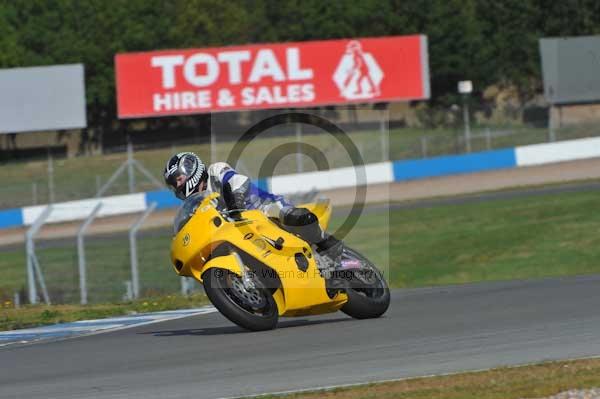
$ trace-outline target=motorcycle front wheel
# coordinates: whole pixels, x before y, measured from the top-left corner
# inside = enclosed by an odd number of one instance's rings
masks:
[[[244,286],[241,277],[225,269],[214,268],[207,271],[203,274],[204,289],[212,304],[228,319],[242,328],[253,331],[261,331],[273,329],[278,325],[278,311],[276,303],[271,294],[257,279],[253,279],[254,288],[249,289]]]
[[[381,272],[365,257],[358,252],[346,246],[343,251],[342,260],[356,261],[360,262],[361,267],[351,271],[352,275],[347,284],[346,292],[348,296],[348,301],[340,310],[353,318],[360,319],[377,318],[384,314],[388,309],[390,302],[390,293],[389,288]]]

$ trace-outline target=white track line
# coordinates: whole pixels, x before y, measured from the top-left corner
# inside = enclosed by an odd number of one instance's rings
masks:
[[[28,344],[50,340],[55,341],[73,338],[123,330],[131,328],[194,316],[213,313],[217,311],[213,306],[205,306],[201,308],[137,314],[133,316],[112,317],[112,318],[88,320],[83,320],[70,323],[64,323],[64,328],[59,324],[19,330],[15,330],[0,332],[0,347],[4,347],[16,344]],[[15,336],[15,340],[9,342],[1,343],[3,339],[10,339]],[[136,324],[135,320],[144,320]],[[26,339],[19,339],[22,335]]]

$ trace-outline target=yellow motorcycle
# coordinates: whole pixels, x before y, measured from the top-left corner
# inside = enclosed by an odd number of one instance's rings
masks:
[[[279,317],[290,317],[323,314],[340,310],[353,318],[362,319],[379,317],[387,310],[390,300],[389,289],[380,271],[369,261],[355,250],[344,246],[341,263],[333,269],[323,269],[317,250],[304,240],[282,228],[277,219],[268,218],[261,210],[226,210],[217,193],[206,194],[198,193],[188,198],[183,204],[174,220],[174,235],[171,247],[171,259],[177,275],[191,277],[202,283],[209,300],[225,317],[245,329],[257,331],[275,328]],[[303,205],[317,215],[321,229],[326,230],[331,214],[331,208],[327,200]]]

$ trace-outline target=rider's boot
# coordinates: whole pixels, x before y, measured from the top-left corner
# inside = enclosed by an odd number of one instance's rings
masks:
[[[331,235],[327,234],[320,228],[316,215],[304,208],[298,208],[288,207],[281,210],[280,219],[286,230],[296,234],[309,243],[316,245],[319,258],[318,266],[321,271],[329,275],[341,264],[341,258],[343,247],[342,242]]]
[[[320,257],[319,268],[322,270],[332,271],[340,267],[343,249],[343,242],[331,235],[327,235],[325,239],[317,243],[317,251]]]

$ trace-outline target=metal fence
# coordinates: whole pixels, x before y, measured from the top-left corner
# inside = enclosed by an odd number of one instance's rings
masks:
[[[30,303],[106,303],[181,292],[186,293],[200,288],[195,284],[191,284],[178,277],[172,269],[169,257],[169,248],[172,236],[172,227],[165,227],[142,230],[144,224],[154,211],[156,204],[151,204],[147,211],[137,216],[125,230],[108,234],[88,234],[102,205],[91,210],[89,216],[79,227],[76,237],[45,239],[36,238],[36,234],[44,227],[44,222],[53,210],[51,206],[42,214],[27,233],[26,255],[27,261],[27,298]]]

